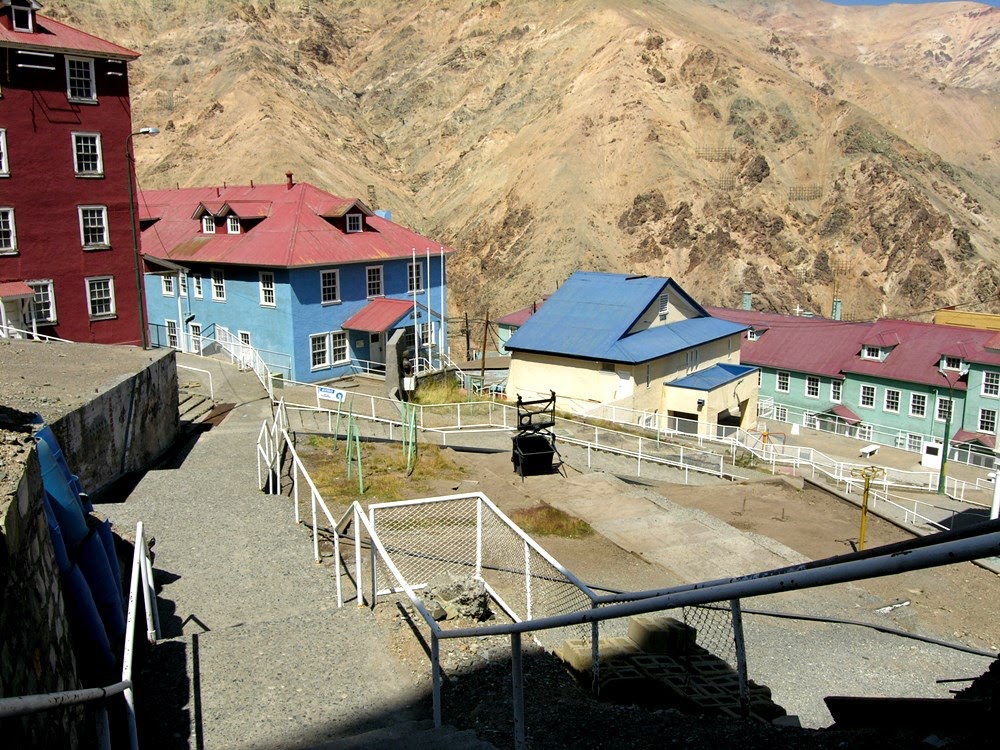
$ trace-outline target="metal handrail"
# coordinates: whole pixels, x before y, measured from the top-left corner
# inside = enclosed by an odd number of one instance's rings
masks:
[[[99,745],[106,750],[111,747],[106,700],[121,693],[125,700],[128,723],[130,746],[133,750],[138,749],[138,742],[133,693],[132,667],[138,600],[138,588],[141,580],[146,615],[147,639],[152,645],[158,641],[160,631],[158,615],[155,605],[155,594],[149,550],[143,531],[143,521],[138,521],[136,528],[136,539],[134,547],[131,578],[121,681],[106,686],[34,695],[0,698],[0,718],[10,718],[73,705],[100,702],[97,718]]]
[[[210,394],[210,398],[213,402],[215,400],[214,393],[214,387],[212,375],[210,371],[199,368],[178,364],[175,366],[179,369],[183,369],[206,374],[208,377]]]

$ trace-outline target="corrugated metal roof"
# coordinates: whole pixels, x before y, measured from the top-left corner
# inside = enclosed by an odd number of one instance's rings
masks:
[[[712,318],[671,279],[660,277],[640,277],[590,272],[575,272],[553,293],[542,307],[519,328],[505,345],[508,350],[538,352],[584,359],[628,363],[644,362],[738,332],[743,326]],[[667,288],[685,300],[696,312],[706,316],[646,329],[630,335],[629,332],[641,315]]]
[[[839,417],[849,424],[859,424],[862,420],[858,415],[846,406],[841,404],[842,405],[837,405],[828,410],[829,412]]]
[[[20,32],[0,25],[0,47],[16,48],[52,52],[85,53],[98,57],[130,61],[139,58],[139,53],[94,36],[36,13],[33,32]]]
[[[846,322],[722,308],[706,308],[714,315],[743,323],[765,332],[755,341],[744,340],[741,347],[741,361],[748,364],[840,378],[847,373],[932,386],[944,386],[947,382],[938,369],[942,355],[955,356],[967,361],[1000,367],[1000,352],[994,349],[996,333],[991,331],[899,320],[882,320],[874,322]],[[861,359],[861,349],[864,344],[888,350],[883,360]],[[955,390],[966,390],[966,381],[956,381],[956,373],[948,373]]]
[[[993,450],[996,444],[996,436],[990,433],[975,432],[963,429],[956,432],[951,439],[951,443],[957,444],[968,443],[978,443]]]
[[[496,320],[498,324],[516,327],[522,326],[544,303],[550,296],[545,294],[541,299],[514,312],[508,314]]]
[[[741,365],[729,365],[720,363],[706,369],[699,371],[667,384],[673,386],[703,391],[710,391],[727,384],[756,370],[758,368]]]
[[[34,296],[34,290],[24,282],[20,281],[13,282],[0,282],[0,299],[14,299]]]
[[[358,200],[334,196],[304,182],[291,186],[283,183],[272,185],[216,187],[144,191],[139,195],[140,217],[144,224],[141,243],[143,254],[182,262],[277,267],[319,266],[410,257],[415,249],[419,258],[430,248],[432,255],[451,254],[453,250],[372,213]],[[201,234],[201,223],[194,218],[200,205],[215,211],[228,206],[238,215],[245,218],[265,216],[255,227],[240,234],[228,234],[223,226],[214,234]],[[348,233],[330,223],[324,216],[332,216],[345,207],[356,206],[365,216],[365,231]]]
[[[382,332],[390,329],[403,317],[414,309],[412,301],[387,298],[379,298],[373,300],[342,324],[342,328],[352,330],[371,332]]]

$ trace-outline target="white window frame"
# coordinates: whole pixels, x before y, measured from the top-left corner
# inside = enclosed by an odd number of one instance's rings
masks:
[[[407,263],[407,285],[409,294],[415,294],[424,292],[423,275],[423,264],[419,261]]]
[[[225,277],[223,269],[211,269],[211,298],[213,301],[226,302]]]
[[[238,216],[232,214],[227,217],[227,233],[237,235],[241,233],[240,220]]]
[[[918,433],[906,433],[906,450],[913,452],[921,452],[923,447],[924,436]]]
[[[6,129],[0,127],[0,177],[9,177],[10,175],[9,159],[6,138]]]
[[[311,371],[326,369],[330,368],[330,342],[328,333],[310,335],[310,367]],[[316,355],[320,355],[318,359]]]
[[[202,231],[203,234],[215,234],[216,232],[215,217],[210,214],[206,214],[201,217]]]
[[[873,426],[870,424],[858,424],[856,435],[857,439],[867,442],[871,442],[873,435]]]
[[[838,380],[832,380],[830,386],[830,401],[838,404],[842,402],[842,383]]]
[[[952,401],[949,397],[938,395],[936,399],[934,422],[947,422],[953,414],[953,405]],[[947,409],[947,413],[943,416],[945,407]]]
[[[747,331],[747,341],[753,341],[757,340],[760,336],[761,332],[751,326]]]
[[[787,407],[780,405],[774,405],[774,418],[781,422],[787,422]]]
[[[34,29],[34,10],[29,6],[27,7],[11,4],[11,22],[13,31],[31,33]]]
[[[978,431],[982,433],[992,434],[996,434],[997,420],[997,409],[980,408],[978,422]]]
[[[180,297],[185,298],[188,296],[188,287],[187,274],[183,272],[179,272],[177,277],[178,279],[178,292]]]
[[[955,371],[961,372],[963,368],[963,362],[961,358],[947,355],[943,355],[940,361],[940,368],[944,370]]]
[[[430,347],[434,345],[435,341],[434,337],[435,333],[435,324],[434,320],[429,322],[419,324],[420,346],[423,347]]]
[[[339,304],[341,302],[340,291],[339,269],[333,269],[329,270],[320,270],[320,279],[321,305]],[[333,293],[332,296],[328,296],[328,291],[332,288]],[[332,284],[327,282],[332,278]]]
[[[198,323],[193,322],[189,324],[189,333],[192,353],[200,355],[202,352],[202,326]]]
[[[66,92],[69,100],[75,102],[97,102],[95,66],[94,59],[66,56],[65,60],[66,70]],[[79,83],[83,82],[82,76],[74,75],[73,69],[75,64],[83,64],[87,69],[87,81],[89,92],[84,95],[73,95],[74,82]]]
[[[74,173],[78,177],[104,177],[102,138],[100,132],[72,132],[72,138]],[[81,156],[86,156],[88,161],[96,162],[93,169],[85,168]],[[88,149],[93,148],[94,154],[80,152],[83,148]]]
[[[174,276],[165,274],[161,276],[162,296],[174,297],[175,295]]]
[[[350,213],[346,215],[346,231],[349,233],[359,233],[363,231],[363,216],[359,213]]]
[[[330,356],[333,364],[340,364],[350,362],[349,340],[346,331],[335,331],[330,333]],[[343,356],[340,358],[336,357],[339,349],[343,348]]]
[[[872,385],[863,385],[860,386],[859,406],[862,408],[871,409],[875,409],[876,393],[876,387]]]
[[[982,396],[988,398],[995,398],[1000,397],[1000,371],[985,370],[983,373],[983,378],[981,392]]]
[[[0,255],[13,255],[18,253],[17,235],[13,207],[8,207],[0,206],[0,228],[4,233],[8,235],[9,239],[0,243]]]
[[[193,289],[194,298],[199,299],[203,299],[203,292],[202,275],[199,273],[192,273],[191,278]]]
[[[901,400],[901,392],[897,389],[886,388],[884,393],[883,406],[883,411],[890,413],[894,413],[898,414],[900,410]],[[892,394],[895,394],[895,407],[892,409],[890,402],[890,398]]]
[[[807,375],[804,387],[804,396],[811,399],[818,399],[820,395],[820,377],[813,375]]]
[[[50,279],[39,279],[37,280],[28,280],[26,284],[34,290],[33,311],[35,322],[47,325],[52,325],[58,322],[54,290],[54,282]],[[45,305],[49,308],[49,313],[44,317],[39,317],[38,313],[40,308],[39,301],[39,292],[42,292],[42,296],[46,298]]]
[[[871,345],[863,345],[861,355],[862,359],[878,361],[881,360],[881,350],[879,347]]]
[[[922,418],[926,417],[927,407],[927,398],[926,394],[918,393],[911,393],[909,407],[909,416],[913,417]]]
[[[78,213],[82,246],[84,250],[97,249],[105,249],[110,247],[107,207],[99,205],[83,205],[78,207]],[[94,218],[99,218],[99,225],[101,236],[100,241],[93,241],[89,242],[87,237],[88,231],[93,231],[98,225],[93,223]]]
[[[179,345],[179,337],[178,324],[176,320],[169,319],[165,319],[166,343],[169,348],[177,349]]]
[[[775,388],[776,392],[788,393],[790,389],[790,371],[779,371],[776,372],[776,383]]]
[[[114,287],[114,276],[85,277],[85,286],[88,308],[88,315],[90,320],[99,320],[110,319],[116,317],[116,305]],[[106,301],[103,297],[99,300],[94,299],[95,285],[102,284],[106,284],[106,288],[108,293],[106,299],[109,309],[108,311],[95,312],[95,301]]]
[[[377,266],[366,266],[365,272],[366,274],[366,294],[368,299],[384,296],[384,281],[383,266],[379,265]],[[372,290],[377,287],[375,291]]]
[[[259,283],[260,305],[266,307],[276,307],[275,273],[270,271],[261,271],[259,274]]]

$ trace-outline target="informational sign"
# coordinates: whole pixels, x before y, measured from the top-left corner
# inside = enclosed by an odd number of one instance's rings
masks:
[[[345,391],[330,387],[317,387],[317,397],[320,399],[339,402],[345,401],[347,393]]]

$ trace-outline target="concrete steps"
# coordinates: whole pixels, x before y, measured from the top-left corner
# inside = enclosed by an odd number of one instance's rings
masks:
[[[195,393],[181,391],[180,394],[178,407],[179,417],[182,423],[196,423],[201,421],[210,414],[216,405],[214,401],[205,396]]]

